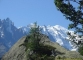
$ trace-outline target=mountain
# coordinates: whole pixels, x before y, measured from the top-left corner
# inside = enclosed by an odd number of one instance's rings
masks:
[[[13,22],[8,18],[7,19],[1,20],[0,21],[0,57],[9,50],[12,45],[17,42],[18,39],[25,35],[25,33],[23,33],[22,29],[19,28],[19,29],[16,27],[15,27]]]
[[[2,57],[15,43],[23,36],[27,34],[28,34],[28,33],[30,29],[30,27],[33,27],[34,25],[35,24],[30,24],[24,27],[19,27],[18,29],[15,25],[14,27],[14,23],[8,18],[7,19],[1,20],[0,21],[0,57]],[[58,25],[52,26],[48,25],[48,26],[43,25],[45,26],[40,26],[40,29],[43,34],[47,35],[52,42],[57,43],[61,46],[67,49],[67,50],[76,51],[77,49],[77,45],[72,42],[70,38],[69,40],[69,35],[68,37],[67,32],[71,32],[73,36],[74,35],[79,36],[73,33],[75,32],[71,31],[70,31],[63,27]],[[76,40],[79,41],[79,37],[78,36]]]
[[[77,44],[79,42],[80,38],[78,35],[74,34],[74,32],[72,31],[70,31],[63,27],[58,25],[52,26],[48,25],[48,26],[43,25],[45,26],[40,26],[40,29],[42,33],[48,36],[49,36],[49,37],[52,42],[56,42],[60,45],[67,49],[72,51],[76,51],[78,47],[77,46],[70,38],[67,34],[69,32],[73,35],[75,35],[76,36],[75,41]],[[22,30],[25,32],[27,32],[27,29],[29,32],[30,27],[35,25],[31,24],[29,25],[28,26],[23,28],[22,26]]]
[[[19,46],[24,43],[25,39],[26,39],[26,36],[23,37],[16,42],[12,47],[12,48],[2,57],[2,60],[27,60],[27,55],[25,50],[25,46],[22,45],[22,46]],[[75,59],[75,58],[83,58],[83,56],[81,56],[78,52],[75,51],[70,51],[66,49],[58,44],[50,41],[50,39],[47,36],[43,35],[43,37],[41,38],[41,43],[42,43],[42,39],[45,42],[43,43],[44,45],[52,46],[53,47],[57,48],[55,50],[56,55],[55,58],[57,58],[58,56],[65,57],[65,58],[72,58],[73,59],[74,58]],[[53,53],[52,54],[53,54]],[[57,57],[56,57],[57,56]]]

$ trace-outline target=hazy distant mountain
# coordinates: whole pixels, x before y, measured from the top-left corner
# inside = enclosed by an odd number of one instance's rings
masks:
[[[19,28],[19,29],[16,27],[15,27],[13,22],[8,18],[7,19],[1,20],[0,21],[0,57],[7,51],[8,51],[11,46],[16,42],[17,42],[18,39],[25,35],[25,33],[23,33],[22,29]]]
[[[18,27],[20,28],[15,27],[13,22],[8,18],[7,19],[1,20],[0,21],[0,57],[6,52],[8,51],[13,44],[17,42],[17,40],[21,38],[23,36],[27,34],[25,33],[28,33],[30,29],[30,27],[34,25],[35,24],[30,24],[25,27]],[[65,33],[70,32],[73,34],[73,31],[70,31],[63,27],[58,25],[52,26],[48,25],[50,26],[40,26],[40,29],[42,33],[48,36],[49,36],[50,40],[54,42],[56,42],[63,47],[69,50],[71,50],[74,51],[72,50],[76,51],[77,49],[76,45],[70,41],[68,35]],[[77,40],[78,42],[78,37]]]

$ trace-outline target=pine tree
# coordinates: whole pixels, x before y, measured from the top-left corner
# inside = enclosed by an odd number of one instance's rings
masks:
[[[69,24],[68,29],[70,29],[74,28],[75,33],[78,33],[80,35],[78,36],[83,36],[83,0],[54,0],[55,5],[60,12],[65,16],[67,20],[71,21],[71,24]],[[81,53],[79,54],[83,53],[83,50],[80,50],[81,49],[83,49],[83,47],[79,47],[79,52]],[[78,4],[75,6],[72,4],[74,3]]]
[[[55,0],[54,4],[55,2],[55,5],[60,12],[63,13],[63,14],[66,18],[67,20],[71,21],[71,25],[70,23],[68,28],[70,29],[75,28],[75,32],[81,33],[82,36],[83,32],[83,10],[82,12],[83,8],[83,0]],[[72,4],[74,3],[78,4],[75,6]]]
[[[83,55],[83,44],[81,44],[80,49],[79,47],[78,52],[80,52],[81,55]]]
[[[30,31],[29,36],[26,37],[30,37],[26,39],[28,39],[28,46],[27,47],[34,51],[37,51],[35,50],[39,49],[40,45],[39,46],[40,37],[39,36],[40,32],[39,27],[35,21],[34,26],[31,27]]]
[[[42,37],[40,37],[44,34],[42,34],[39,27],[36,22],[35,22],[33,26],[31,27],[30,31],[25,40],[23,44],[22,45],[26,47],[26,50],[25,50],[27,53],[27,59],[38,60],[53,60],[54,59],[53,55],[52,58],[50,55],[52,54],[52,50],[56,49],[55,48],[51,46],[46,46],[41,43],[40,42],[40,41]],[[31,53],[30,54],[30,52],[31,52]]]

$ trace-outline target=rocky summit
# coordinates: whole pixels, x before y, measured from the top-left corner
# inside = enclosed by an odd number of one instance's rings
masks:
[[[14,23],[8,18],[7,19],[1,20],[0,21],[0,59],[12,46],[12,45],[16,43],[18,39],[25,35],[26,33],[23,32],[22,29],[18,28],[15,26],[14,27]]]

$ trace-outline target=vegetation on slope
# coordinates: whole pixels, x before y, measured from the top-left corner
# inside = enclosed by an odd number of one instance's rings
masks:
[[[83,54],[83,45],[82,43],[78,50],[82,56]]]
[[[40,30],[38,25],[36,24],[38,23],[34,23],[34,26],[31,27],[30,31],[25,40],[23,44],[21,45],[24,45],[26,48],[26,50],[25,50],[27,54],[27,60],[30,60],[28,59],[33,60],[54,60],[55,58],[55,57],[50,55],[54,54],[51,52],[54,51],[55,48],[51,46],[45,45],[42,43],[40,41],[42,37],[41,36],[43,35]]]

